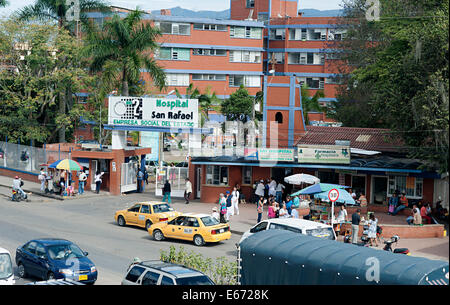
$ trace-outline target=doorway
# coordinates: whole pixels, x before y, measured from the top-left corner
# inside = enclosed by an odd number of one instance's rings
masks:
[[[201,168],[200,166],[196,168],[196,198],[200,198],[201,196],[201,174],[202,166]]]
[[[367,195],[366,192],[366,176],[352,176],[352,178],[351,183],[352,181],[351,188],[352,190],[357,196],[358,199],[361,194]]]
[[[376,204],[380,204],[380,205],[386,202],[387,194],[387,177],[373,177],[373,183],[372,202]]]

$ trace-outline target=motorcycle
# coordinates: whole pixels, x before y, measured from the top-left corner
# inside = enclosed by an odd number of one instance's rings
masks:
[[[18,190],[14,190],[13,188],[12,193],[12,199],[11,197],[12,201],[14,201],[19,202],[23,200],[27,200],[27,195],[25,194],[20,193]]]
[[[410,255],[410,252],[408,248],[400,248],[392,249],[392,245],[393,243],[397,243],[400,238],[399,236],[395,235],[391,237],[391,239],[384,241],[385,246],[383,249],[383,250],[395,253],[401,254]]]

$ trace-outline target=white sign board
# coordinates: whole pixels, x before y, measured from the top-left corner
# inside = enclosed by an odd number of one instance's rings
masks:
[[[108,120],[108,125],[123,126],[146,127],[179,128],[198,128],[198,99],[176,99],[154,98],[132,97],[109,97]]]
[[[302,145],[298,145],[298,163],[319,163],[342,164],[350,164],[350,146],[328,145]]]

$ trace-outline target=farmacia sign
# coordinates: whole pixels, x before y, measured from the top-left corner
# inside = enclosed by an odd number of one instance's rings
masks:
[[[108,120],[108,125],[129,126],[152,127],[179,128],[198,128],[198,99],[176,99],[154,98],[130,97],[109,97]]]

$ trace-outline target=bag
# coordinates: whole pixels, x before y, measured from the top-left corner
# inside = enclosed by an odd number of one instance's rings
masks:
[[[394,205],[389,205],[389,211],[388,209],[389,213],[393,213],[394,211]]]
[[[40,181],[44,180],[44,176],[41,174],[39,175],[38,176],[38,180]]]
[[[232,196],[228,196],[226,200],[226,207],[231,207],[232,206],[231,197]]]

